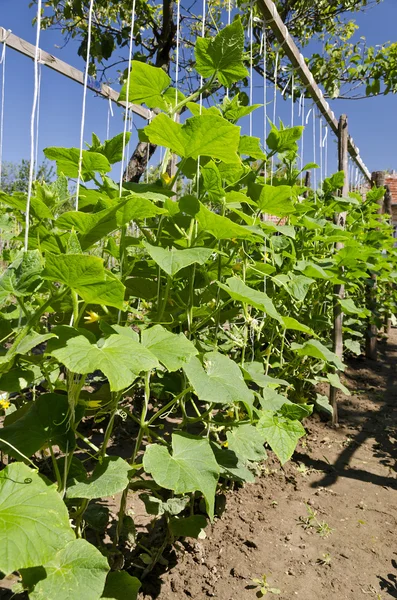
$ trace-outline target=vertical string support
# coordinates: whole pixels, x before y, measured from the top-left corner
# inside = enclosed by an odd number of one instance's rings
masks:
[[[250,65],[249,72],[250,76],[249,93],[249,103],[251,107],[253,104],[253,0],[251,0],[250,7],[249,33],[250,49]],[[253,130],[253,114],[254,113],[250,112],[249,117],[249,135],[252,136]]]
[[[303,91],[299,101],[299,115],[301,118],[301,126],[303,127],[301,139],[300,149],[300,153],[301,157],[300,156],[301,183],[301,187],[303,184],[303,178],[304,156],[304,141],[305,109],[305,96]]]
[[[135,15],[136,4],[136,0],[133,0],[133,3],[131,15],[131,23],[129,43],[128,69],[127,80],[127,87],[126,104],[124,116],[123,141],[123,145],[121,165],[120,171],[119,194],[121,198],[122,193],[125,159],[125,151],[126,141],[128,122],[128,115],[130,107],[129,96],[131,78],[132,58],[132,53],[134,37]]]
[[[30,158],[29,173],[28,190],[26,206],[25,219],[24,252],[28,251],[29,230],[30,220],[30,209],[33,186],[35,153],[35,126],[38,102],[39,82],[39,68],[38,64],[39,58],[39,49],[41,28],[42,12],[42,0],[38,0],[37,5],[36,32],[36,38],[34,64],[34,88],[30,127]]]
[[[84,80],[83,96],[82,111],[80,133],[80,140],[79,159],[77,183],[76,187],[75,210],[78,211],[79,205],[79,193],[82,171],[83,155],[84,135],[86,111],[86,102],[88,85],[89,63],[91,52],[92,22],[94,0],[90,0],[88,20],[87,43],[86,63],[85,67]]]
[[[263,132],[264,138],[264,147],[266,150],[267,130],[267,122],[268,118],[267,113],[267,46],[266,27],[266,23],[264,19],[263,26],[262,40],[263,46],[263,94],[264,116],[264,128]],[[267,177],[267,162],[265,159],[264,170],[264,180],[266,183]]]
[[[277,88],[278,72],[279,54],[277,51],[275,59],[274,78],[274,86],[273,109],[273,124],[275,125],[276,118],[277,102]],[[273,179],[274,161],[274,157],[272,157],[271,162],[271,184],[272,186]]]

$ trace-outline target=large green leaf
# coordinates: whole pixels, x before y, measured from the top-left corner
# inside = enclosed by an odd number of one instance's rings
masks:
[[[104,458],[96,466],[91,477],[80,480],[75,480],[67,487],[67,498],[78,498],[93,499],[112,496],[124,490],[128,486],[129,480],[129,473],[131,468],[127,462],[120,457],[113,456]]]
[[[248,190],[249,196],[255,201],[262,212],[281,217],[283,217],[294,212],[295,211],[293,199],[292,187],[287,185],[273,186],[265,184],[250,184]]]
[[[241,280],[235,277],[227,279],[226,285],[218,282],[218,285],[230,295],[230,297],[237,301],[250,305],[266,313],[271,317],[277,320],[281,323],[283,323],[283,319],[274,306],[273,302],[266,293],[254,289],[248,286]]]
[[[42,275],[46,279],[57,281],[63,283],[76,291],[83,299],[87,303],[101,304],[113,306],[122,310],[125,290],[125,286],[113,275],[104,269],[103,260],[98,257],[90,255],[74,254],[59,255],[59,254],[46,253],[46,267]]]
[[[255,474],[247,466],[247,461],[237,456],[237,454],[228,448],[222,447],[214,442],[210,443],[220,468],[220,477],[226,479],[230,479],[234,481],[253,483],[255,480]]]
[[[277,456],[282,464],[288,461],[292,455],[300,438],[305,435],[305,430],[299,421],[287,419],[281,416],[277,415],[272,411],[263,411],[258,424],[258,428],[263,434],[266,441]]]
[[[227,436],[228,448],[244,461],[258,462],[267,458],[267,454],[264,448],[265,438],[263,431],[250,424],[243,424],[227,432]]]
[[[68,513],[65,505],[55,486],[51,485],[49,481],[22,463],[17,462],[9,465],[0,472],[0,519],[3,542],[0,546],[0,571],[6,575],[23,568],[41,566],[69,542],[76,538],[70,526]]]
[[[81,374],[91,373],[98,369],[107,377],[112,391],[117,391],[127,388],[136,379],[140,372],[150,370],[159,366],[156,357],[140,343],[127,336],[116,334],[110,336],[105,340],[101,340],[98,344],[93,344],[85,337],[72,328],[64,328],[65,332],[56,343],[52,339],[52,345],[48,350],[50,354],[67,367],[70,371]]]
[[[211,234],[217,239],[232,239],[236,238],[241,239],[254,239],[254,234],[251,230],[232,221],[228,218],[224,216],[216,214],[200,203],[196,216],[201,228]]]
[[[241,370],[237,364],[228,357],[223,355],[218,352],[209,352],[204,355],[205,370],[198,358],[193,357],[184,370],[199,399],[206,402],[228,404],[243,402],[249,411],[251,410],[254,398],[253,393],[245,384]]]
[[[156,116],[150,124],[144,130],[151,143],[166,147],[171,149],[182,158],[191,158],[196,159],[200,156],[207,156],[219,159],[226,163],[238,163],[240,159],[237,154],[240,136],[240,128],[230,123],[220,116],[209,114],[188,118],[183,125],[178,123],[163,113]]]
[[[231,24],[223,28],[214,39],[202,37],[197,37],[195,47],[196,71],[205,78],[216,75],[221,84],[227,87],[249,75],[243,63],[244,43],[244,30],[239,17]]]
[[[93,148],[93,151],[104,155],[108,160],[110,164],[114,164],[122,160],[123,152],[123,147],[128,144],[131,136],[131,132],[126,132],[124,137],[124,133],[119,133],[114,137],[106,141],[102,144]]]
[[[0,277],[0,294],[5,293],[6,295],[11,294],[16,297],[23,297],[32,294],[41,283],[40,275],[43,269],[43,261],[39,250],[29,250],[16,259],[4,272]]]
[[[21,572],[24,585],[30,589],[34,584],[34,589],[28,593],[31,600],[70,600],[74,599],[99,600],[104,589],[106,577],[109,570],[108,561],[95,546],[83,539],[75,539],[58,552],[52,559],[44,564],[45,571],[41,569],[30,569]]]
[[[108,574],[106,581],[105,588],[101,597],[103,600],[137,600],[138,594],[141,584],[137,578],[130,575],[125,571],[115,571]]]
[[[260,138],[255,137],[251,136],[241,136],[239,146],[239,154],[244,156],[248,156],[255,159],[262,160],[266,160],[266,155],[263,151],[261,147]]]
[[[314,336],[316,336],[315,332],[309,327],[292,317],[284,316],[286,317],[282,317],[282,322],[285,328],[291,330],[300,331],[308,334]]]
[[[79,162],[80,150],[77,148],[48,147],[44,149],[45,156],[50,160],[55,160],[57,165],[57,171],[58,175],[64,174],[69,177],[77,178],[79,170]],[[99,153],[83,150],[82,157],[82,180],[87,181],[93,178],[97,172],[104,174],[111,171],[111,165],[106,157]]]
[[[330,350],[325,346],[318,340],[309,340],[302,345],[293,342],[291,345],[291,349],[299,356],[308,356],[322,360],[331,364],[335,366],[339,370],[344,371],[344,365],[335,353]]]
[[[225,195],[225,192],[222,186],[222,179],[218,168],[214,161],[210,161],[206,164],[201,166],[201,174],[204,188],[207,193],[209,200],[216,202],[220,202]]]
[[[142,345],[146,348],[166,367],[168,371],[175,371],[186,365],[198,352],[193,344],[183,333],[177,334],[173,334],[160,325],[156,325],[142,331],[141,340]]]
[[[29,457],[46,445],[51,444],[57,444],[65,451],[68,443],[71,450],[75,444],[75,437],[69,426],[67,396],[53,393],[40,395],[27,409],[23,411],[22,416],[9,425],[3,427],[0,431],[0,448],[7,454],[21,460],[21,454]]]
[[[276,152],[280,153],[289,152],[295,152],[298,148],[296,142],[301,138],[304,128],[301,126],[295,126],[290,128],[277,130],[273,125],[267,139],[267,144],[270,149]]]
[[[119,100],[124,101],[128,98],[129,103],[144,104],[149,108],[160,108],[166,111],[169,107],[163,96],[165,91],[170,85],[171,79],[167,74],[164,69],[152,66],[141,61],[133,60],[132,67],[128,91],[127,88],[127,83],[124,84],[120,93]]]
[[[197,491],[203,492],[209,516],[213,520],[215,494],[220,470],[209,442],[206,438],[200,438],[184,433],[173,433],[172,438],[172,455],[169,454],[168,449],[158,444],[150,445],[146,449],[143,461],[145,471],[151,474],[156,483],[164,488],[172,490],[177,494],[184,494]]]
[[[144,247],[151,257],[169,276],[173,277],[182,269],[192,264],[197,263],[203,265],[210,257],[213,253],[212,249],[199,247],[180,250],[174,248],[166,249],[159,246],[153,246],[147,242],[143,242]]]

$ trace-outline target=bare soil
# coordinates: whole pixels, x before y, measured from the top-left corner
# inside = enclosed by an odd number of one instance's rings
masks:
[[[266,595],[283,600],[358,600],[365,599],[384,600],[397,597],[397,548],[395,543],[397,519],[397,330],[393,330],[388,343],[381,342],[377,363],[358,358],[351,361],[344,380],[351,393],[350,397],[340,395],[340,427],[336,430],[315,416],[306,422],[307,436],[300,445],[292,461],[283,468],[271,457],[256,483],[228,493],[225,513],[212,525],[207,528],[205,540],[189,540],[170,557],[174,565],[163,573],[153,572],[146,582],[140,600],[174,600],[215,598],[219,600],[255,600],[258,588],[254,589],[252,580],[266,575],[271,586],[280,589],[280,595]]]

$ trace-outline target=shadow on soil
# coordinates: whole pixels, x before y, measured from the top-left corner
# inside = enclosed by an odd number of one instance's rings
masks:
[[[360,361],[356,359],[354,366],[355,370],[349,376],[350,380],[359,386],[366,385],[367,393],[373,403],[373,409],[357,413],[354,409],[354,404],[348,400],[341,402],[339,412],[340,420],[357,426],[359,432],[355,435],[350,435],[350,443],[343,450],[333,464],[296,452],[293,458],[309,467],[324,472],[324,476],[321,480],[312,483],[312,487],[329,487],[336,483],[339,477],[354,479],[397,490],[397,480],[393,472],[397,472],[397,364],[393,363],[388,366],[369,361],[365,361],[365,371],[361,368]],[[362,469],[352,468],[350,464],[355,453],[370,437],[375,439],[374,454],[382,465],[389,469],[390,476],[375,474]],[[387,354],[397,353],[397,345],[388,343],[387,348]],[[379,389],[379,377],[380,373],[385,382],[385,388]],[[381,346],[380,354],[385,354],[385,348]]]

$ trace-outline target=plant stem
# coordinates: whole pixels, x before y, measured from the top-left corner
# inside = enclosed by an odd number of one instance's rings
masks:
[[[48,445],[49,448],[51,456],[54,472],[57,481],[58,487],[58,491],[60,491],[62,487],[62,480],[58,465],[54,454],[52,445]]]
[[[167,275],[167,281],[163,299],[162,298],[161,306],[159,309],[157,321],[158,319],[159,323],[162,319],[166,306],[168,299],[170,289],[172,281],[172,277],[171,277]]]

